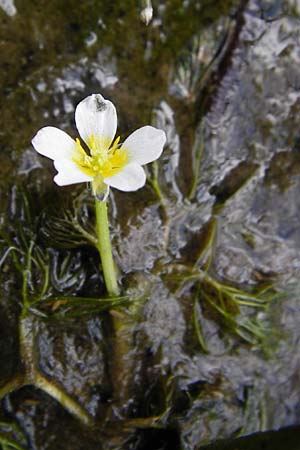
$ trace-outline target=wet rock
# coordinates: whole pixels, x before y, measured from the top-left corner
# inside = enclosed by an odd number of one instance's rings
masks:
[[[187,2],[154,5],[153,19],[146,29],[135,5],[121,0],[112,4],[90,1],[81,6],[71,0],[64,4],[54,1],[39,9],[31,2],[21,5],[0,1],[3,70],[0,76],[2,130],[0,136],[2,155],[0,183],[3,188],[1,207],[1,310],[0,375],[3,386],[20,367],[17,325],[24,293],[22,277],[28,260],[28,244],[34,239],[34,270],[27,279],[31,298],[43,291],[43,265],[50,264],[49,282],[40,303],[33,305],[35,353],[40,373],[75,397],[96,422],[94,429],[80,424],[56,401],[36,387],[27,386],[6,395],[1,408],[3,419],[17,422],[28,438],[28,449],[150,449],[182,448],[190,450],[219,439],[296,424],[299,416],[299,288],[299,131],[299,7],[295,1]],[[96,303],[105,291],[97,254],[84,240],[68,238],[65,247],[50,234],[51,227],[65,236],[71,230],[57,219],[57,212],[79,195],[80,187],[58,189],[52,185],[53,168],[30,151],[30,139],[40,126],[57,125],[75,136],[74,109],[78,101],[91,92],[102,92],[118,106],[121,139],[133,129],[150,122],[166,131],[168,142],[161,160],[149,170],[149,186],[136,194],[112,193],[110,205],[113,243],[124,286],[125,304],[115,306],[111,315]],[[247,304],[248,295],[275,283],[281,295],[274,292],[263,305]],[[93,219],[91,201],[84,197],[81,221],[92,231]],[[32,219],[28,226],[26,211],[18,197],[22,183],[32,195],[27,197]],[[114,319],[124,318],[123,348],[111,329]],[[92,296],[93,308],[84,304],[72,310],[67,301]],[[250,342],[240,330],[261,334]],[[231,298],[236,292],[244,294],[238,304]]]

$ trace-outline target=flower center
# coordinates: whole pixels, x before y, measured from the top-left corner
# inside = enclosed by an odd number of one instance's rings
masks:
[[[81,145],[80,140],[76,138],[76,146],[74,149],[74,155],[72,159],[75,162],[82,172],[94,178],[99,176],[103,179],[110,177],[121,171],[128,161],[128,151],[122,148],[118,148],[120,137],[118,137],[110,148],[106,145],[104,141],[92,135],[89,140],[88,145],[90,151],[90,155],[87,154]]]

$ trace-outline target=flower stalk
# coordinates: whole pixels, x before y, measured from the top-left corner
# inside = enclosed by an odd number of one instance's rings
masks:
[[[126,356],[133,350],[133,334],[135,328],[124,312],[113,309],[110,310],[112,323],[112,327],[114,331],[113,346],[114,349],[112,357],[111,366],[114,394],[114,408],[109,410],[108,415],[110,421],[114,415],[115,408],[124,412],[124,406],[127,402],[132,379],[132,366],[128,361]],[[119,290],[112,253],[108,222],[107,205],[106,200],[99,202],[96,197],[95,202],[97,247],[100,255],[103,273],[107,291],[110,296],[115,296],[119,295]]]
[[[162,153],[166,140],[166,135],[164,131],[151,126],[143,126],[126,138],[124,142],[120,143],[120,137],[115,138],[117,127],[117,114],[116,109],[112,102],[106,99],[100,94],[91,94],[78,104],[75,111],[75,121],[80,137],[75,140],[62,130],[56,127],[46,126],[39,130],[32,140],[32,144],[37,152],[53,160],[54,166],[58,172],[54,178],[55,183],[60,186],[71,185],[84,182],[90,182],[95,199],[97,240],[95,244],[100,254],[106,287],[110,296],[117,296],[119,292],[111,248],[108,224],[106,200],[111,187],[127,192],[134,191],[144,186],[146,182],[146,174],[142,166],[158,159]],[[148,8],[151,6],[151,2],[146,1]],[[87,238],[91,241],[89,234],[84,233]],[[81,226],[77,223],[77,228]]]
[[[142,127],[135,131],[120,143],[120,138],[115,139],[117,128],[117,113],[115,107],[111,101],[107,100],[100,94],[91,94],[78,104],[75,111],[75,121],[80,137],[75,140],[62,130],[55,127],[47,126],[39,130],[32,140],[32,144],[38,153],[53,160],[54,166],[58,173],[54,178],[55,183],[60,186],[72,185],[78,183],[90,182],[95,199],[96,233],[95,241],[87,232],[83,233],[89,241],[93,243],[99,251],[106,288],[110,297],[119,296],[119,290],[112,253],[108,222],[106,199],[112,187],[124,192],[136,191],[144,186],[146,182],[146,175],[143,166],[156,160],[161,156],[166,140],[166,135],[164,131],[148,125]],[[132,354],[135,328],[131,317],[122,311],[111,309],[112,326],[114,333],[114,353],[111,364],[111,370],[113,374],[114,404],[120,411],[128,408],[130,404],[127,400],[130,393],[132,373],[132,360],[127,356]],[[35,378],[36,385],[57,399],[71,412],[87,422],[82,411],[66,395],[62,399],[61,391],[57,389],[45,379]],[[152,11],[151,1],[146,1],[145,22],[150,23]],[[115,412],[111,407],[111,420],[115,419]],[[81,227],[78,223],[76,227],[81,231]]]
[[[119,295],[119,289],[116,276],[115,267],[112,254],[111,244],[109,231],[107,209],[107,205],[106,201],[99,201],[95,198],[96,225],[97,247],[100,255],[104,277],[105,282],[107,290],[109,295],[114,296]]]

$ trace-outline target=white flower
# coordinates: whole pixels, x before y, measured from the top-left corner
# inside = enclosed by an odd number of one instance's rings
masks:
[[[107,197],[110,186],[123,191],[134,191],[145,185],[146,176],[142,165],[149,163],[159,158],[162,152],[166,139],[165,132],[151,126],[145,126],[135,131],[125,140],[123,144],[119,144],[120,137],[114,140],[117,127],[117,115],[115,107],[112,102],[106,100],[99,94],[92,94],[78,104],[75,113],[75,120],[78,131],[88,150],[86,152],[78,138],[74,141],[66,132],[54,127],[45,127],[38,131],[32,140],[32,144],[37,152],[54,160],[54,165],[58,172],[53,180],[60,186],[69,185],[82,182],[91,182],[94,194],[102,200]]]
[[[145,8],[141,11],[141,18],[143,22],[147,25],[149,25],[150,21],[152,20],[153,14],[153,10],[151,2],[151,0],[146,0],[145,4]]]

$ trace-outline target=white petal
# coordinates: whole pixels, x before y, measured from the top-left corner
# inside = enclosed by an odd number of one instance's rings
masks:
[[[104,181],[106,184],[122,191],[134,191],[144,186],[146,181],[146,176],[144,171],[142,167],[134,162],[127,165],[117,174],[110,177],[105,178]]]
[[[83,182],[92,181],[92,177],[87,175],[79,169],[79,168],[72,160],[66,159],[54,160],[54,165],[58,172],[58,173],[54,178],[54,180],[59,186],[63,186]]]
[[[74,140],[66,133],[58,128],[48,126],[50,127],[45,127],[38,131],[32,140],[32,144],[37,152],[45,156],[54,160],[65,158],[71,158],[72,150],[76,145]]]
[[[164,145],[166,141],[166,135],[164,131],[151,126],[145,126],[140,128],[134,132],[126,139],[122,145],[124,149],[128,150],[129,154],[129,160],[136,163],[143,165],[151,162],[159,158],[163,150]]]
[[[79,103],[76,108],[75,117],[76,125],[80,135],[87,145],[89,145],[89,140],[92,136],[97,139],[100,139],[107,149],[109,147],[115,135],[117,127],[117,115],[115,107],[109,100],[105,100],[100,94],[92,94]]]

